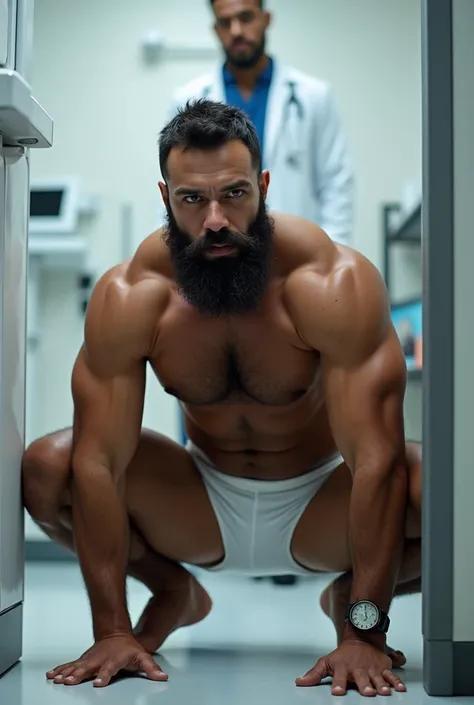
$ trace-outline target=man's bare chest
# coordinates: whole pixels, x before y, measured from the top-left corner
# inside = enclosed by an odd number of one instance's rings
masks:
[[[307,350],[286,318],[276,315],[263,318],[250,318],[229,326],[216,319],[193,321],[172,317],[163,321],[150,363],[164,388],[184,403],[198,406],[228,403],[255,403],[274,406],[285,406],[296,402],[314,385],[319,376],[319,356],[313,351]]]

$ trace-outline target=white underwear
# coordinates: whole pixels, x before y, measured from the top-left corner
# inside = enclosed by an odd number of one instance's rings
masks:
[[[291,552],[291,541],[297,524],[307,506],[334,470],[344,462],[342,456],[337,453],[313,467],[305,474],[289,479],[274,481],[265,481],[235,477],[220,472],[206,455],[189,440],[187,447],[202,477],[220,528],[226,556],[222,562],[207,570],[232,572],[254,576],[299,574],[307,575],[312,573],[295,561]]]

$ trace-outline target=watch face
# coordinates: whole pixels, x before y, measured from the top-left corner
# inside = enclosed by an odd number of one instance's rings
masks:
[[[369,630],[375,627],[379,620],[379,610],[372,602],[362,601],[356,604],[352,609],[350,615],[350,620],[355,627],[361,630]]]

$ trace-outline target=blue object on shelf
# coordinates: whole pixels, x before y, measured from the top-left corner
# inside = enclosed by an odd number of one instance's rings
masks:
[[[402,345],[406,360],[408,372],[420,371],[422,366],[422,302],[420,298],[415,298],[404,301],[393,303],[391,307],[391,315],[393,323]]]

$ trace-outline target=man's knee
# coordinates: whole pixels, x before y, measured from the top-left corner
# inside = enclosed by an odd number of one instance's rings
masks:
[[[22,461],[22,486],[24,506],[35,520],[39,522],[51,522],[52,514],[58,511],[61,502],[64,502],[70,475],[70,445],[67,432],[60,433],[43,437],[33,442],[24,453]]]

